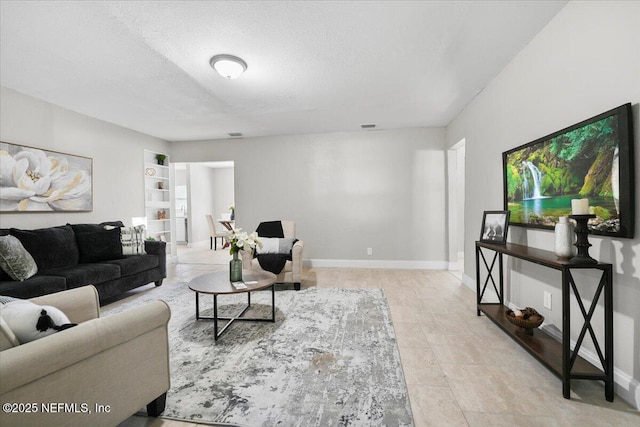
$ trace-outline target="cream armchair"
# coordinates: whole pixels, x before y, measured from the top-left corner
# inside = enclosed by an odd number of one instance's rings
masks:
[[[304,242],[299,240],[292,246],[292,260],[287,260],[283,269],[277,276],[276,283],[293,283],[295,290],[300,290],[302,279],[302,267]],[[252,254],[246,251],[241,251],[244,268],[248,268],[254,270],[262,270],[260,265],[257,259],[252,257]],[[292,238],[296,238],[296,226],[294,221],[280,221],[283,233],[283,237]],[[260,237],[260,225],[257,230]],[[274,236],[266,236],[269,237],[276,237]]]
[[[63,311],[72,322],[79,325],[32,342],[19,345],[4,321],[0,333],[0,400],[5,410],[0,412],[0,425],[23,426],[114,426],[146,406],[148,415],[157,416],[164,410],[166,393],[170,386],[168,340],[169,307],[162,301],[156,301],[101,318],[97,291],[92,285],[35,298],[30,301],[40,305],[51,305]]]

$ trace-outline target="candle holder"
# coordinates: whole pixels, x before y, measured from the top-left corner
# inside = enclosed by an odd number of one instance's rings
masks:
[[[575,245],[578,251],[577,255],[573,257],[568,261],[572,264],[597,264],[598,261],[589,256],[588,250],[591,245],[588,241],[588,236],[589,232],[587,224],[589,219],[597,217],[595,216],[597,215],[590,214],[586,215],[569,215],[569,218],[576,220],[576,228],[575,230],[577,238]]]

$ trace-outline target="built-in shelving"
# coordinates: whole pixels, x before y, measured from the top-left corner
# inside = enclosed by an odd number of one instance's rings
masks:
[[[175,254],[174,240],[172,230],[172,205],[171,171],[169,165],[169,156],[164,153],[161,153],[145,149],[143,170],[145,194],[145,214],[147,222],[147,228],[146,235],[159,240],[167,241],[167,255],[170,256]],[[158,154],[166,155],[164,164],[159,164],[156,158]]]

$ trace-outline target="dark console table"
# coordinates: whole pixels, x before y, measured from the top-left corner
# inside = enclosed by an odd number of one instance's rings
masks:
[[[607,263],[570,263],[568,259],[559,258],[552,252],[511,243],[502,245],[476,241],[476,250],[477,316],[483,313],[506,333],[550,370],[562,379],[564,398],[570,398],[570,379],[604,380],[606,401],[614,401],[613,363],[613,280],[612,265]],[[562,344],[543,331],[535,328],[533,335],[523,333],[506,319],[507,308],[504,304],[503,284],[504,280],[503,255],[524,260],[560,271],[562,276]],[[601,271],[601,278],[588,311],[584,305],[572,273],[573,269],[592,269]],[[571,351],[570,342],[570,291],[574,293],[584,320],[575,348]],[[591,325],[591,320],[600,297],[604,292],[604,354]],[[587,332],[592,339],[602,367],[597,367],[577,355]],[[498,297],[499,303],[482,303],[486,289],[490,282]],[[481,283],[481,259],[486,269],[486,279]],[[492,251],[493,257],[484,257],[487,252]],[[497,272],[493,272],[497,259],[498,263]],[[498,284],[493,278],[498,273]]]

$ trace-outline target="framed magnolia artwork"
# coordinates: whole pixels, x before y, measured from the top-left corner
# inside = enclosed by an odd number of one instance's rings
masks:
[[[0,212],[6,213],[13,212],[87,212],[93,210],[92,173],[92,159],[85,157],[51,151],[4,142],[0,142]]]

